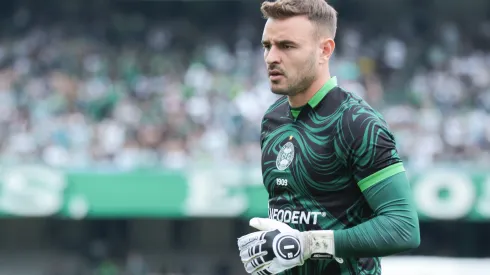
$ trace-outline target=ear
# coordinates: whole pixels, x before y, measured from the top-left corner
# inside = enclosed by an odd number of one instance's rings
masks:
[[[320,43],[321,50],[320,61],[321,64],[327,63],[332,55],[334,51],[335,47],[335,40],[334,42],[333,38],[323,38]]]

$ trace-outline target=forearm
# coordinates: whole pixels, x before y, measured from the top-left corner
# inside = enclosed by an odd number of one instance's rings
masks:
[[[375,217],[350,229],[340,230],[334,232],[335,245],[335,254],[339,257],[359,257],[376,256],[380,257],[402,252],[418,247],[420,243],[419,223],[417,213],[412,198],[410,187],[405,173],[399,173],[373,186],[364,192],[365,196],[375,213]]]
[[[392,217],[378,216],[371,220],[351,229],[335,231],[335,254],[339,257],[379,257],[386,256],[406,251],[418,247],[420,241],[418,229],[409,219],[401,219],[398,217]]]
[[[420,241],[418,217],[413,205],[410,188],[404,172],[386,179],[370,188],[363,193],[374,211],[376,216],[368,221],[351,228],[343,230],[330,230],[312,231],[308,232],[309,246],[312,254],[319,253],[333,254],[337,257],[380,257],[402,252],[417,247]]]

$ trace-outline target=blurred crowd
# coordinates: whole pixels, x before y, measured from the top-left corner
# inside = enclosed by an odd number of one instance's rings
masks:
[[[133,30],[119,29],[127,35],[116,43],[107,43],[94,33],[62,24],[32,26],[17,35],[2,35],[0,44],[0,156],[2,163],[45,163],[51,166],[73,168],[102,167],[122,169],[149,167],[181,168],[190,165],[210,164],[257,164],[260,157],[258,143],[261,118],[265,110],[277,98],[269,90],[259,42],[247,37],[237,40],[231,46],[218,39],[201,40],[192,50],[175,47],[175,40],[183,34],[178,28],[146,22],[144,26],[129,24]],[[427,167],[439,162],[475,161],[489,163],[490,135],[490,54],[472,47],[471,40],[465,40],[457,26],[448,23],[441,26],[440,36],[415,48],[407,38],[386,35],[370,38],[354,27],[340,29],[337,39],[337,51],[332,60],[332,74],[337,76],[343,87],[363,97],[382,112],[397,137],[401,156],[412,166]],[[490,24],[481,23],[482,35],[490,38]],[[130,20],[121,16],[118,21]]]
[[[252,41],[238,41],[236,50],[229,50],[218,42],[206,44],[192,52],[183,52],[167,47],[173,31],[158,27],[146,32],[144,43],[116,46],[99,42],[90,32],[74,34],[62,25],[29,29],[23,36],[3,38],[0,44],[0,114],[1,156],[3,162],[16,163],[42,162],[57,167],[108,167],[127,168],[155,166],[159,167],[180,168],[190,164],[214,162],[241,163],[256,160],[260,153],[257,145],[261,116],[274,98],[268,89],[259,50]]]

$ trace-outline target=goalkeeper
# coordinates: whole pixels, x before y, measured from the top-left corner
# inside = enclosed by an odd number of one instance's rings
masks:
[[[360,98],[338,86],[336,78],[330,75],[329,62],[335,47],[334,39],[337,25],[336,11],[323,0],[278,0],[262,4],[261,11],[267,19],[263,32],[262,43],[272,92],[283,96],[270,107],[263,118],[261,130],[262,167],[263,181],[269,196],[269,218],[253,218],[249,224],[259,230],[238,239],[239,254],[247,272],[256,275],[278,274],[291,275],[328,275],[381,274],[380,257],[402,252],[418,247],[420,242],[419,224],[404,166],[398,155],[394,138],[381,115]]]

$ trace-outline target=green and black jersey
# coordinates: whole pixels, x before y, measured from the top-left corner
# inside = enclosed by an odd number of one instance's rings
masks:
[[[282,97],[270,107],[263,118],[261,134],[262,164],[263,182],[269,194],[269,218],[284,222],[301,231],[318,230],[334,230],[336,256],[344,258],[344,262],[340,264],[333,260],[309,260],[302,266],[286,271],[283,275],[326,275],[381,274],[380,257],[405,250],[417,246],[419,242],[418,219],[412,202],[410,188],[405,174],[403,165],[397,153],[394,139],[381,115],[360,98],[338,87],[334,76],[311,99],[304,107],[295,109],[291,108],[286,97]]]

